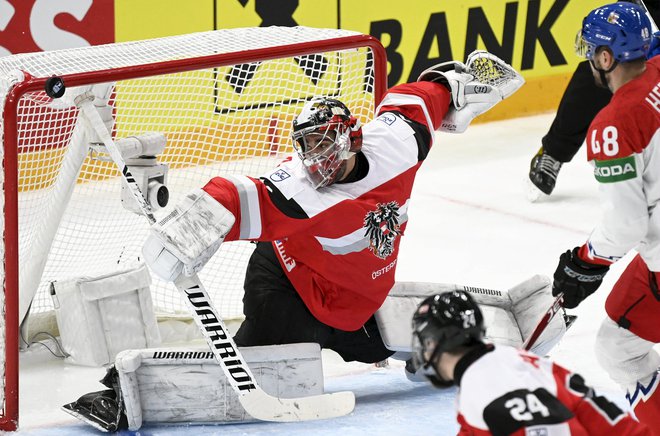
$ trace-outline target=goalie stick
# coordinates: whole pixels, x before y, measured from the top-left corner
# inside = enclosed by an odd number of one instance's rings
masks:
[[[577,317],[574,315],[567,315],[564,310],[562,305],[563,299],[563,293],[559,293],[553,303],[541,318],[532,332],[524,342],[522,348],[527,351],[531,349],[550,323],[553,318],[561,311],[563,315],[567,330],[569,329]]]
[[[285,399],[269,395],[259,387],[252,373],[231,336],[221,317],[213,306],[207,292],[196,274],[188,277],[181,274],[173,283],[184,296],[195,322],[201,331],[230,384],[236,393],[242,406],[250,416],[258,420],[284,422],[324,419],[343,416],[352,412],[355,404],[355,395],[349,391],[325,394],[307,397]],[[94,96],[90,91],[75,97],[75,103],[81,110],[92,128],[100,137],[112,159],[121,172],[128,188],[134,196],[143,214],[152,225],[156,222],[151,207],[146,201],[140,189],[93,104]],[[48,83],[58,83],[63,87],[63,81],[52,80]],[[47,86],[46,92],[51,94]]]

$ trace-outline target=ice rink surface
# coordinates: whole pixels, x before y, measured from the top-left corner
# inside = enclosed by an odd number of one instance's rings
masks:
[[[552,114],[474,125],[461,135],[438,134],[435,146],[418,174],[409,210],[410,220],[402,241],[396,280],[462,284],[480,287],[506,289],[536,274],[552,275],[562,252],[584,242],[600,214],[596,184],[583,147],[573,161],[562,168],[554,194],[533,204],[527,200],[525,183],[530,161],[552,120]],[[348,416],[332,420],[289,424],[257,423],[233,425],[144,427],[136,435],[249,435],[253,434],[320,435],[422,434],[453,435],[457,430],[453,409],[454,391],[439,391],[426,384],[414,384],[405,379],[401,362],[391,361],[389,368],[376,368],[371,365],[343,362],[333,353],[323,353],[326,391],[353,390],[356,395],[356,410]],[[103,369],[74,366],[59,361],[37,346],[21,356],[20,390],[20,435],[76,435],[101,433],[59,410],[60,405],[76,400],[80,395],[103,388],[98,381],[104,374]],[[593,347],[595,334],[603,317],[605,296],[629,260],[629,255],[613,267],[598,292],[573,311],[579,318],[551,355],[555,361],[583,375],[592,386],[620,402],[623,396],[596,362]]]

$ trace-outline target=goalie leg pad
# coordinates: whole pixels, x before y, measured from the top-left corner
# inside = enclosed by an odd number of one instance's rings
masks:
[[[532,333],[543,315],[554,302],[551,289],[551,281],[547,276],[537,275],[508,290],[508,294],[512,302],[512,311],[516,319],[523,338],[529,337]],[[567,328],[567,323],[561,315],[564,311],[551,319],[544,331],[535,342],[530,350],[539,355],[545,355],[556,345],[566,332]]]
[[[245,411],[212,354],[207,348],[193,349],[165,349],[129,350],[118,354],[115,364],[128,430],[137,430],[145,423],[214,423],[255,421]],[[323,394],[323,377],[320,347],[316,344],[306,343],[269,346],[243,347],[241,351],[260,386],[269,394],[282,398],[295,398]]]
[[[397,282],[375,315],[384,344],[389,349],[397,352],[392,358],[400,357],[405,360],[411,351],[411,340],[412,334],[411,321],[413,314],[423,299],[430,295],[457,290],[469,292],[474,298],[482,311],[487,328],[486,339],[496,343],[517,346],[522,345],[522,337],[516,321],[511,310],[512,303],[506,291],[493,290],[453,284],[428,283],[416,282]]]
[[[51,282],[50,291],[63,348],[68,355],[67,361],[77,364],[95,366],[105,366],[111,363],[119,352],[126,349],[154,347],[161,345],[161,338],[150,292],[151,276],[145,264],[141,264],[136,267],[100,276],[75,278]]]
[[[507,290],[494,290],[462,285],[414,282],[397,282],[375,315],[384,344],[388,349],[398,352],[393,358],[411,351],[412,328],[410,320],[421,301],[429,295],[456,290],[466,291],[472,296],[482,311],[486,327],[486,339],[496,344],[508,345],[516,347],[522,346],[524,340],[534,329],[538,321],[553,301],[548,277],[537,275]],[[544,354],[556,344],[566,331],[566,325],[560,317],[554,317],[531,351]]]
[[[459,289],[458,285],[416,282],[396,282],[381,306],[375,313],[375,317],[381,337],[387,349],[397,352],[391,358],[402,356],[402,360],[407,360],[412,352],[411,340],[412,336],[411,320],[415,311],[424,298],[432,294],[451,291]]]

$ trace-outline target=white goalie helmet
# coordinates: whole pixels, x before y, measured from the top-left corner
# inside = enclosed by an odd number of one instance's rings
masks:
[[[316,189],[330,185],[344,174],[346,160],[359,151],[362,145],[362,130],[359,121],[351,115],[347,106],[338,100],[329,98],[314,98],[305,104],[300,113],[293,122],[293,134],[294,146],[303,164],[308,179],[312,185]]]

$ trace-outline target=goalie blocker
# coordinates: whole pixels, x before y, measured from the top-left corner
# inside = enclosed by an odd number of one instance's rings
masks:
[[[191,192],[165,217],[152,225],[149,235],[143,247],[143,253],[145,261],[154,273],[166,281],[173,281],[182,274],[186,276],[191,276],[201,270],[208,261],[218,249],[235,222],[235,217],[221,204],[200,188]]]

